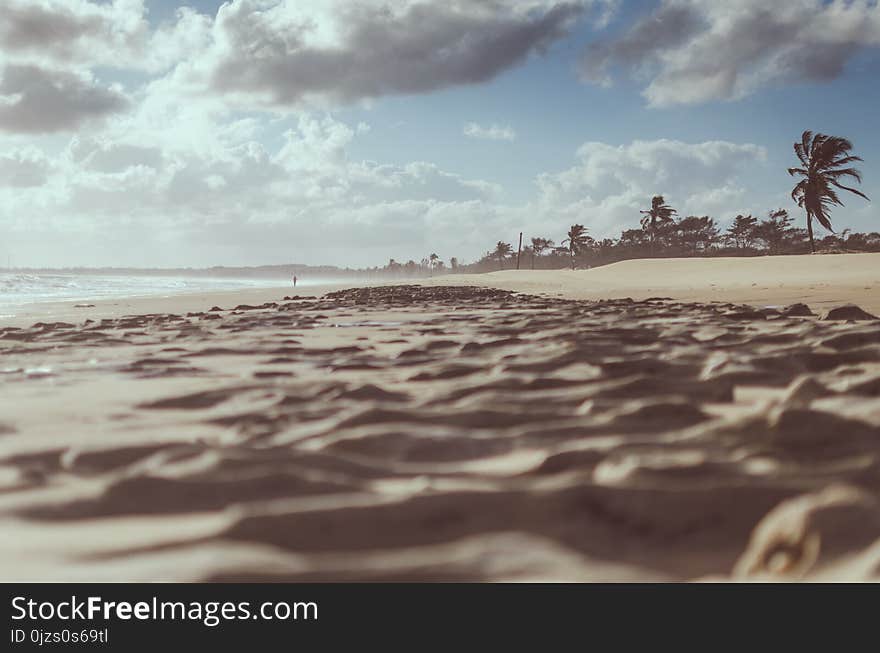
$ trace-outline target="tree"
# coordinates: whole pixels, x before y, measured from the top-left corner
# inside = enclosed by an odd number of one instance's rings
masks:
[[[457,258],[458,257],[451,257],[450,260],[450,266],[453,271],[457,270],[459,266],[459,262]]]
[[[506,258],[512,255],[512,246],[499,240],[495,249],[491,254],[492,257],[498,259],[500,267],[500,269],[503,269],[503,263]]]
[[[642,250],[646,246],[648,238],[649,238],[647,232],[643,229],[629,229],[622,232],[618,242],[620,247],[627,249]]]
[[[719,238],[719,230],[714,220],[708,216],[699,217],[695,216],[688,216],[680,221],[677,225],[677,236],[683,248],[694,255],[712,248],[717,242]]]
[[[642,227],[650,233],[651,241],[651,254],[654,255],[658,224],[668,223],[673,221],[673,216],[678,212],[665,204],[665,198],[661,195],[657,195],[652,198],[652,206],[650,210],[643,210],[639,212],[645,216],[641,221]]]
[[[613,257],[614,250],[617,244],[613,239],[607,238],[597,242],[595,246],[596,248],[596,253],[600,263],[604,263]]]
[[[404,267],[394,259],[392,257],[386,267],[388,272],[392,273],[396,276],[400,276]]]
[[[880,235],[876,232],[866,234],[857,232],[848,234],[844,243],[846,249],[857,251],[880,251]]]
[[[438,255],[436,253],[432,253],[428,258],[430,269],[431,274],[433,274],[434,269],[436,266],[438,261],[440,260]]]
[[[786,241],[792,238],[791,221],[788,212],[784,209],[779,209],[768,214],[768,219],[761,222],[755,229],[755,236],[765,243],[771,255],[780,253]]]
[[[566,239],[561,242],[562,246],[567,248],[571,261],[571,268],[575,269],[575,257],[585,251],[594,240],[588,235],[587,230],[583,225],[576,224],[571,226]]]
[[[819,133],[814,136],[809,130],[803,132],[801,141],[794,144],[794,150],[803,167],[788,168],[789,175],[803,177],[793,189],[791,198],[806,212],[807,230],[809,237],[811,252],[815,252],[815,245],[812,224],[814,218],[829,231],[833,232],[830,216],[830,209],[835,205],[844,206],[835,189],[848,191],[869,200],[867,196],[860,191],[840,183],[840,179],[851,178],[861,183],[861,172],[848,165],[863,160],[850,154],[853,144],[845,138],[830,136]]]
[[[880,233],[876,232],[871,232],[864,236],[865,250],[870,251],[876,251],[880,252]],[[855,233],[851,238],[851,239],[855,237]]]
[[[726,232],[726,237],[734,246],[737,250],[744,250],[752,247],[755,239],[755,232],[758,222],[757,218],[751,215],[745,216],[741,215],[737,215],[733,222]]]
[[[550,239],[539,237],[533,237],[531,240],[531,269],[534,269],[535,258],[536,256],[540,257],[546,250],[553,248],[554,242]]]

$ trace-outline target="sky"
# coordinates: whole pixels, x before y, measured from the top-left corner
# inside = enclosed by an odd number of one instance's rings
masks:
[[[797,163],[791,146],[805,129],[849,138],[864,161],[862,189],[874,202],[851,196],[832,214],[836,230],[880,231],[880,8],[876,0],[655,0],[190,0],[3,0],[0,27],[0,259],[21,267],[116,266],[159,267],[303,263],[370,266],[428,256],[473,261],[501,240],[515,244],[519,233],[561,240],[571,223],[583,224],[598,239],[638,226],[639,212],[659,193],[682,215],[711,215],[724,225],[739,213],[763,216],[779,206],[804,219],[789,195],[795,182],[785,170]]]

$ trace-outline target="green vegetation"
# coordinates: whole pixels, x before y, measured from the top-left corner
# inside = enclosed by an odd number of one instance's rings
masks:
[[[783,208],[770,211],[764,220],[751,215],[737,215],[726,229],[710,216],[688,216],[676,219],[677,212],[660,194],[652,197],[651,208],[641,211],[640,227],[623,230],[619,238],[593,239],[582,224],[573,224],[558,248],[550,238],[534,236],[522,252],[529,258],[531,269],[587,268],[629,259],[650,257],[745,256],[821,253],[880,252],[880,232],[858,233],[845,228],[840,234],[834,233],[830,213],[833,206],[844,206],[836,191],[843,190],[868,199],[863,192],[840,183],[844,178],[861,182],[861,173],[850,165],[863,159],[850,153],[854,147],[847,139],[805,131],[793,147],[801,166],[788,169],[789,175],[802,177],[792,191],[792,198],[806,214],[806,229],[796,227],[788,211]],[[453,271],[466,273],[485,272],[505,268],[505,261],[515,265],[516,253],[509,244],[499,241],[494,249],[472,264],[464,265],[454,258]],[[424,261],[421,267],[410,261],[405,267],[393,262],[383,270],[399,276],[417,276],[434,271],[437,267]],[[816,241],[813,229],[814,220],[831,233]]]

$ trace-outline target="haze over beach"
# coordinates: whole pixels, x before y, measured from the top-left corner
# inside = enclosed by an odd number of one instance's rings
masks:
[[[111,0],[6,0],[0,16],[0,419],[0,530],[0,581],[876,581],[880,579],[880,139],[875,126],[880,107],[880,5],[874,0],[799,0],[772,7],[756,0],[495,0],[491,2],[408,0]]]

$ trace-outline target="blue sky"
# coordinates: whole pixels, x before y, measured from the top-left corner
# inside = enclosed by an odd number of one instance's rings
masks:
[[[758,0],[665,0],[658,2],[495,0],[491,3],[355,0],[193,0],[186,9],[172,0],[10,0],[12,9],[0,18],[0,96],[13,99],[0,111],[0,209],[5,245],[22,265],[199,265],[301,262],[370,265],[437,254],[466,260],[521,232],[561,239],[569,223],[584,223],[596,237],[615,235],[638,223],[638,211],[658,192],[685,214],[712,215],[725,224],[739,212],[760,214],[783,205],[801,218],[788,196],[793,181],[784,170],[795,163],[791,145],[804,129],[848,137],[865,160],[863,191],[880,199],[880,135],[875,128],[880,100],[880,9],[875,1],[793,0],[770,11]],[[880,215],[873,204],[851,196],[833,215],[836,227],[880,232]],[[52,25],[57,40],[28,43],[24,19]]]

